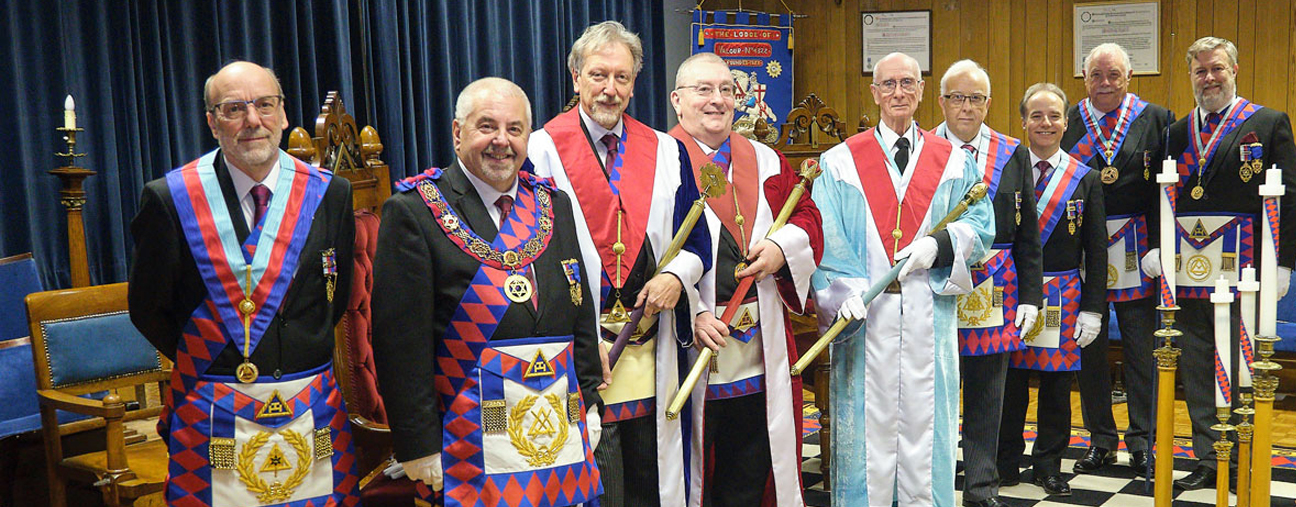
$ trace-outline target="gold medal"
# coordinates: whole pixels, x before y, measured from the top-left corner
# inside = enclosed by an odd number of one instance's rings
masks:
[[[892,235],[895,240],[900,240],[903,236],[903,231],[899,228],[897,228],[892,231]]]
[[[1149,168],[1145,166],[1145,168],[1143,172],[1143,176],[1145,180],[1150,180],[1150,172]]]
[[[738,274],[747,267],[747,262],[739,262],[735,265],[734,272],[734,276],[736,280],[740,278]]]
[[[257,367],[246,358],[236,369],[236,378],[242,383],[252,383],[256,381],[259,375],[259,371]]]
[[[1239,177],[1243,183],[1249,182],[1253,175],[1251,168],[1249,164],[1242,164],[1239,170]]]
[[[1020,225],[1022,221],[1022,217],[1020,211],[1015,212],[1015,221],[1017,225]]]
[[[524,303],[530,300],[533,292],[533,288],[529,280],[524,276],[515,273],[508,276],[505,281],[505,291],[507,298],[516,303]]]
[[[1110,184],[1114,183],[1118,179],[1119,173],[1118,169],[1113,166],[1108,166],[1101,170],[1101,181],[1105,184]]]
[[[1076,223],[1073,219],[1072,221],[1069,221],[1068,228],[1069,233],[1073,236],[1076,232]]]
[[[1192,189],[1191,193],[1191,197],[1195,200],[1200,200],[1204,194],[1204,188],[1199,184]]]

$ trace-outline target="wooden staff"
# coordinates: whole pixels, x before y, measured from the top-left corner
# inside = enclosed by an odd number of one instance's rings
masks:
[[[702,189],[700,197],[693,203],[680,227],[660,259],[653,276],[659,274],[666,265],[676,257],[702,214],[704,209],[706,199],[724,195],[726,188],[726,181],[721,168],[713,163],[707,163],[700,169]],[[609,369],[614,368],[631,336],[638,327],[644,315],[644,306],[640,306],[633,311],[627,323],[620,331],[608,354]]]
[[[800,181],[796,184],[771,225],[765,237],[767,238],[785,225],[810,183],[822,173],[815,159],[807,159],[802,162],[799,173]],[[665,415],[670,421],[677,418],[700,377],[714,355],[714,351],[708,347],[704,347],[668,407]],[[750,275],[740,280],[738,286],[733,295],[726,305],[720,320],[728,326],[756,279]]]
[[[810,348],[794,365],[791,370],[792,375],[798,375],[806,369],[813,361],[832,341],[839,334],[851,323],[853,319],[837,318],[832,325]],[[984,183],[978,182],[969,189],[966,194],[953,209],[932,228],[929,234],[934,234],[942,230],[951,222],[959,218],[968,208],[986,195],[988,188]],[[909,256],[897,262],[888,272],[863,295],[863,300],[866,305],[883,292],[888,285],[897,279],[902,267],[907,264]]]

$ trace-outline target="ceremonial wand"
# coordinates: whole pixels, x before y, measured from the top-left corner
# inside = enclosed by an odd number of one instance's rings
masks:
[[[833,339],[845,329],[853,319],[837,318],[832,325],[791,368],[791,375],[798,375],[805,370],[822,351],[830,344]],[[951,222],[957,219],[973,204],[978,201],[986,195],[988,188],[984,183],[978,182],[969,189],[966,194],[953,209],[932,228],[929,234],[934,234],[942,230]],[[909,256],[897,262],[880,280],[868,289],[862,297],[866,305],[883,292],[888,285],[897,279],[902,267],[907,264]]]
[[[653,276],[659,274],[664,267],[676,257],[703,212],[706,199],[725,195],[726,183],[722,170],[713,163],[707,163],[700,170],[701,195],[692,205],[680,227],[660,259]],[[644,307],[640,306],[631,313],[629,320],[618,334],[608,354],[609,370],[614,367],[632,335],[637,328],[644,315]]]
[[[767,238],[785,225],[806,190],[808,184],[822,173],[815,159],[807,159],[802,162],[799,173],[800,181],[795,185],[766,234]],[[700,377],[715,353],[711,348],[703,347],[693,366],[666,410],[666,419],[673,420],[677,418]],[[754,276],[750,275],[740,280],[737,288],[726,305],[720,320],[727,325],[731,322],[753,284],[755,280]]]

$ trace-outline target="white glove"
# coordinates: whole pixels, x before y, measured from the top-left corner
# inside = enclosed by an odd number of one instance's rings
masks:
[[[1288,268],[1279,266],[1278,268],[1277,281],[1277,291],[1278,299],[1281,299],[1288,293],[1292,271],[1292,270]]]
[[[927,236],[915,241],[898,252],[895,257],[897,262],[905,258],[910,259],[901,270],[898,277],[900,281],[906,280],[911,272],[929,269],[935,261],[938,251],[938,245],[935,237]]]
[[[1032,329],[1037,318],[1039,310],[1037,306],[1028,304],[1020,304],[1017,308],[1014,324],[1023,335],[1027,332]]]
[[[865,303],[861,294],[858,293],[847,298],[841,305],[838,312],[837,317],[841,319],[846,319],[856,321],[862,321],[866,319],[868,311],[868,304]]]
[[[430,486],[435,491],[440,491],[443,487],[443,473],[440,452],[434,454],[413,460],[399,463],[403,468],[405,473],[411,480],[420,481]]]
[[[1142,258],[1140,265],[1142,272],[1149,277],[1155,279],[1163,274],[1162,268],[1159,257],[1159,248],[1153,248],[1146,253]]]
[[[1082,311],[1077,316],[1075,338],[1078,345],[1083,348],[1092,343],[1098,335],[1101,328],[1101,317],[1098,313]]]
[[[595,449],[600,441],[602,428],[601,427],[601,418],[596,406],[591,406],[587,412],[586,417],[586,424],[591,450]]]
[[[396,462],[394,456],[388,459],[389,466],[384,469],[383,474],[392,479],[398,479],[406,477],[406,473],[403,466],[400,462]]]

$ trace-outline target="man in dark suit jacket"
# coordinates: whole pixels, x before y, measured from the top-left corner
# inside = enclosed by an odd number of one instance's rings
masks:
[[[1214,330],[1209,285],[1222,274],[1235,286],[1239,270],[1247,264],[1261,265],[1259,260],[1268,253],[1239,244],[1228,233],[1219,238],[1226,243],[1220,250],[1211,250],[1216,241],[1203,246],[1202,252],[1209,262],[1192,262],[1199,254],[1183,237],[1195,235],[1196,224],[1229,215],[1236,219],[1220,227],[1251,228],[1258,246],[1265,216],[1258,190],[1265,177],[1258,169],[1279,167],[1288,192],[1296,189],[1296,151],[1288,114],[1254,104],[1236,95],[1237,49],[1231,41],[1206,36],[1190,45],[1187,56],[1197,107],[1168,128],[1167,154],[1176,160],[1180,176],[1176,215],[1180,228],[1180,270],[1176,278],[1179,310],[1176,327],[1185,333],[1177,343],[1184,350],[1180,362],[1192,426],[1194,455],[1199,459],[1196,470],[1174,484],[1188,490],[1214,485],[1216,460],[1212,445],[1220,435],[1209,428],[1216,422],[1214,399]],[[1296,261],[1296,200],[1289,195],[1281,199],[1281,224],[1277,279],[1279,298],[1286,293],[1292,268]],[[1240,308],[1235,301],[1232,311],[1232,329],[1238,329]],[[1236,259],[1230,267],[1219,251]],[[1232,346],[1237,347],[1238,333],[1232,337]]]
[[[1132,468],[1140,475],[1147,473],[1149,432],[1151,428],[1155,368],[1152,355],[1157,303],[1155,277],[1143,273],[1138,262],[1150,251],[1149,238],[1157,238],[1157,185],[1153,176],[1164,156],[1163,137],[1165,127],[1174,120],[1172,113],[1160,105],[1150,104],[1127,90],[1132,74],[1128,53],[1118,44],[1104,42],[1091,50],[1085,61],[1085,84],[1089,96],[1068,109],[1068,126],[1060,146],[1100,175],[1102,181],[1108,234],[1107,299],[1114,306],[1121,333],[1130,423],[1124,435]],[[1104,310],[1102,331],[1094,342],[1082,350],[1083,366],[1078,374],[1084,423],[1091,436],[1091,448],[1074,466],[1075,473],[1090,473],[1116,461],[1118,442],[1111,400],[1112,389],[1107,357],[1109,313]]]
[[[271,70],[248,62],[233,62],[208,79],[205,88],[208,123],[221,148],[145,185],[140,210],[131,225],[135,246],[129,293],[131,319],[144,336],[176,364],[160,429],[165,438],[192,422],[175,416],[184,407],[216,412],[216,423],[190,427],[211,440],[211,453],[195,464],[191,457],[171,463],[172,479],[191,473],[211,477],[211,485],[194,489],[192,481],[168,484],[167,501],[208,497],[214,489],[232,495],[249,494],[225,464],[214,458],[223,444],[213,437],[230,437],[243,446],[249,437],[233,430],[234,415],[202,399],[219,385],[238,386],[241,391],[270,404],[275,391],[282,400],[300,391],[280,392],[299,379],[318,376],[322,389],[311,399],[313,410],[343,414],[329,435],[338,445],[335,460],[350,452],[344,408],[328,399],[335,389],[330,368],[334,341],[333,326],[345,311],[351,278],[354,229],[349,181],[294,159],[277,148],[287,124],[280,85]],[[334,423],[316,412],[314,422],[301,417],[280,427],[317,431]],[[340,502],[348,495],[332,495],[333,486],[306,482],[295,491],[328,491],[312,498],[331,498]],[[170,442],[173,455],[195,444],[190,438]],[[286,445],[278,435],[266,445]],[[230,416],[223,427],[221,414]]]
[[[1042,301],[1041,249],[1033,179],[1027,165],[1010,163],[1015,153],[1025,154],[1027,148],[1018,140],[992,130],[984,122],[990,102],[990,79],[985,70],[972,60],[962,60],[951,65],[942,78],[939,101],[946,119],[933,132],[965,150],[980,168],[994,203],[996,233],[990,257],[976,260],[973,294],[958,296],[959,322],[960,375],[963,385],[963,411],[962,442],[965,473],[962,504],[966,507],[995,507],[1006,505],[998,498],[999,480],[996,459],[1006,377],[1010,353],[1025,347],[1020,337],[1035,324]]]
[[[1101,183],[1097,174],[1060,149],[1060,140],[1066,128],[1066,100],[1064,92],[1052,83],[1039,83],[1028,88],[1019,107],[1031,149],[1017,152],[1011,164],[1033,175],[1043,255],[1044,313],[1024,338],[1027,348],[1012,353],[1007,378],[998,454],[1001,484],[1016,484],[1019,476],[1019,459],[1024,450],[1023,427],[1029,398],[1028,386],[1031,369],[1040,372],[1037,412],[1039,427],[1032,453],[1035,482],[1049,495],[1068,496],[1072,492],[1060,472],[1061,455],[1070,441],[1070,384],[1082,364],[1080,349],[1094,341],[1101,327],[1101,313],[1106,309],[1107,238]],[[1082,280],[1079,274],[1082,267],[1086,275]]]
[[[420,481],[419,494],[429,501],[442,490],[442,470],[472,469],[474,477],[452,472],[444,476],[445,505],[458,505],[507,490],[511,479],[526,485],[532,474],[557,500],[543,505],[573,505],[596,497],[602,492],[592,454],[597,441],[599,396],[596,389],[602,379],[589,283],[582,278],[583,267],[569,198],[549,183],[519,169],[531,167],[526,156],[532,116],[525,93],[513,83],[499,78],[484,78],[469,85],[459,95],[453,127],[457,160],[445,169],[431,169],[397,184],[400,191],[385,203],[374,266],[374,351],[380,386],[393,431],[397,459],[410,477]]]

